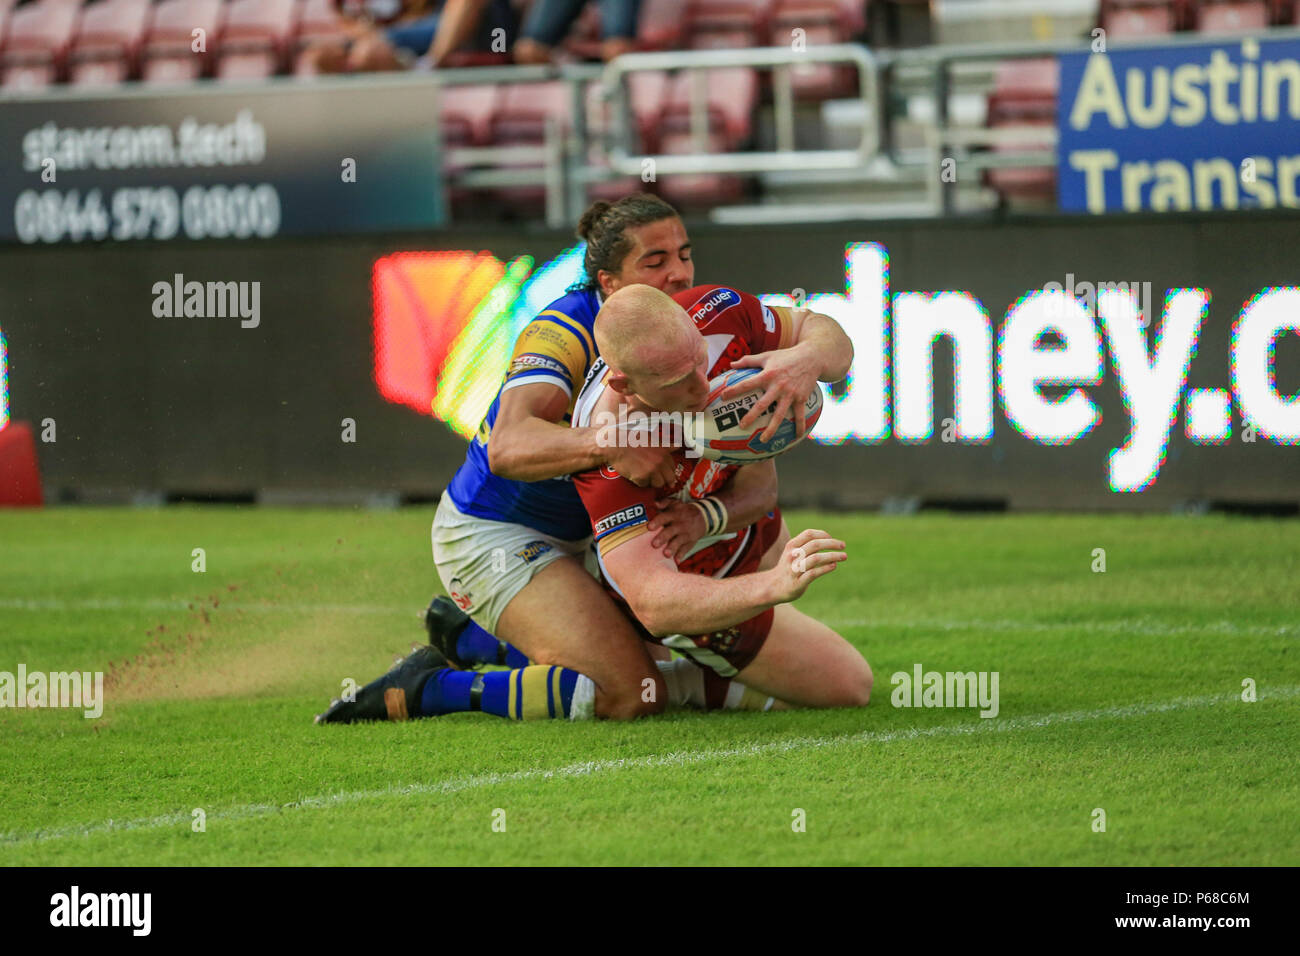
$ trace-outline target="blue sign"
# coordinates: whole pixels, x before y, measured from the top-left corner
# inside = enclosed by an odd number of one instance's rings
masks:
[[[1060,58],[1058,193],[1061,210],[1097,213],[1120,211],[1300,207],[1300,39],[1266,40],[1248,36],[1201,45],[1102,53],[1063,54]]]

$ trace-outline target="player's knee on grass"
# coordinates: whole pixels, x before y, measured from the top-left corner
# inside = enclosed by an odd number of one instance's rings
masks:
[[[838,675],[836,694],[842,701],[830,706],[849,707],[864,707],[869,704],[874,678],[871,668],[865,659],[860,658],[860,667],[843,668]]]
[[[616,720],[630,720],[662,713],[667,706],[667,689],[656,667],[655,673],[627,678],[618,678],[599,684],[596,699],[596,712],[599,717]]]

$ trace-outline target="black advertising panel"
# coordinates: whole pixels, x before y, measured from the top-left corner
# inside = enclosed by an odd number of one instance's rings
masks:
[[[141,89],[107,95],[52,93],[0,101],[0,240],[31,244],[219,239],[262,240],[279,236],[321,235],[433,227],[442,221],[433,92],[429,82],[379,79],[362,90],[339,81],[286,81],[246,86],[231,84],[172,90]]]

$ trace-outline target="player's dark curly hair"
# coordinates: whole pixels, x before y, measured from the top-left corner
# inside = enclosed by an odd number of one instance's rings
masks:
[[[633,244],[633,239],[626,234],[628,229],[679,216],[677,210],[664,200],[651,194],[640,193],[624,197],[612,203],[605,201],[594,202],[583,214],[576,230],[577,236],[587,243],[584,259],[585,282],[579,284],[579,288],[592,289],[599,288],[598,273],[603,270],[617,274]]]

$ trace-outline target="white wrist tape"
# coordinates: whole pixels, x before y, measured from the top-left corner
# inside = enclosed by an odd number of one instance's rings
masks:
[[[705,536],[716,536],[725,532],[729,518],[726,507],[719,498],[712,496],[707,496],[699,499],[692,499],[691,503],[699,509],[705,518],[706,526]]]

